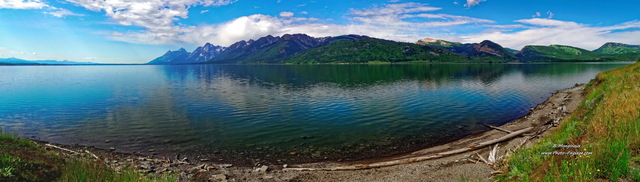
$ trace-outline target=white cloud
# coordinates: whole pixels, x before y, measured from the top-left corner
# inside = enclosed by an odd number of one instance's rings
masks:
[[[284,11],[286,12],[280,12],[279,16],[282,17],[291,17],[295,14],[292,12],[288,12]]]
[[[518,31],[504,31],[498,30],[485,32],[477,34],[472,34],[461,36],[459,41],[466,42],[479,42],[483,40],[491,40],[507,47],[519,49],[527,45],[545,45],[558,44],[574,46],[591,50],[597,48],[606,42],[618,42],[630,44],[638,44],[640,41],[640,31],[636,30],[640,28],[640,21],[633,21],[611,26],[595,27],[574,22],[554,20],[548,19],[535,18],[531,19],[524,19],[514,21],[530,27],[524,30]]]
[[[126,1],[112,0],[67,0],[92,11],[104,11],[107,16],[121,25],[143,27],[145,30],[137,32],[115,32],[111,34],[113,39],[128,42],[148,44],[162,44],[183,43],[190,35],[184,35],[194,28],[177,26],[174,21],[188,18],[188,12],[190,7],[195,6],[219,6],[231,4],[235,0],[157,0],[153,1],[141,0],[130,0]],[[195,42],[186,42],[190,44]]]
[[[209,12],[209,10],[202,10],[201,9],[200,14],[203,14]]]
[[[412,42],[421,38],[423,36],[415,35],[406,35],[399,32],[399,29],[390,29],[380,26],[363,24],[341,25],[320,23],[313,19],[309,18],[299,18],[295,17],[281,18],[265,15],[257,14],[248,16],[240,17],[226,23],[215,25],[199,26],[181,27],[174,32],[167,32],[163,34],[146,32],[148,31],[123,33],[117,32],[111,35],[112,39],[125,42],[151,44],[171,44],[177,42],[187,43],[201,45],[208,42],[218,45],[228,46],[238,41],[243,40],[256,39],[268,35],[279,36],[286,34],[304,33],[316,37],[332,36],[348,34],[362,34],[387,39],[408,41]]]
[[[540,12],[536,12],[533,16],[532,14],[532,18],[536,18],[541,16]]]
[[[396,16],[401,14],[421,12],[432,11],[440,10],[442,8],[426,6],[428,4],[416,3],[404,3],[400,4],[390,4],[383,6],[385,7],[360,10],[351,9],[351,14],[358,16],[365,17],[387,16],[394,15]]]
[[[548,11],[547,14],[549,19],[553,18],[554,16],[554,14],[550,11]]]
[[[477,5],[481,2],[487,1],[485,0],[467,0],[467,3],[463,6],[467,7],[471,7]]]
[[[486,27],[501,29],[506,30],[510,30],[518,28],[527,28],[527,26],[522,24],[511,24],[507,25],[489,25]]]
[[[419,3],[404,3],[400,4],[391,4],[383,7],[363,10],[351,10],[352,18],[350,19],[367,24],[382,26],[396,29],[398,28],[413,31],[429,27],[435,27],[459,25],[473,23],[494,23],[493,21],[489,20],[453,15],[424,13],[427,12],[436,11],[442,9],[437,7],[432,7]],[[420,18],[419,21],[408,21],[409,18]],[[431,20],[436,19],[436,22]]]
[[[60,18],[68,16],[82,16],[84,15],[74,13],[66,9],[54,7],[49,5],[44,2],[40,0],[0,0],[0,9],[45,9],[43,13],[45,14],[49,14],[56,17]]]
[[[48,7],[48,5],[40,0],[0,0],[0,9],[41,9],[47,7]]]
[[[219,6],[234,3],[230,0],[157,0],[153,1],[139,0],[119,1],[115,0],[111,1],[97,0],[68,0],[71,2],[93,11],[105,11],[106,15],[110,17],[121,25],[134,25],[143,27],[153,32],[161,33],[165,30],[174,28],[174,22],[180,18],[186,19],[188,14],[189,7],[198,5],[207,6]]]
[[[48,14],[49,14],[56,17],[60,18],[68,16],[85,16],[81,14],[77,14],[70,11],[66,9],[52,7],[53,11],[45,12],[43,13]]]
[[[539,26],[543,26],[562,27],[571,27],[584,26],[574,22],[556,20],[537,18],[533,18],[531,19],[525,19],[517,20],[514,22],[518,22],[531,25]]]
[[[278,17],[259,14],[245,16],[220,24],[192,26],[178,26],[173,23],[178,18],[186,18],[187,10],[186,5],[175,8],[176,13],[161,12],[163,9],[135,7],[116,11],[108,10],[106,14],[113,13],[112,18],[125,25],[134,25],[144,27],[146,30],[127,32],[114,32],[109,35],[112,39],[120,41],[143,44],[191,44],[200,45],[208,42],[218,45],[226,46],[241,40],[254,39],[268,35],[278,36],[283,34],[302,33],[317,37],[350,34],[362,34],[380,38],[402,41],[413,42],[425,36],[425,32],[430,33],[440,31],[434,29],[445,27],[467,24],[490,24],[494,21],[469,17],[443,14],[432,14],[427,12],[440,10],[440,8],[432,7],[419,3],[405,3],[401,4],[392,4],[368,9],[352,10],[346,15],[353,22],[343,25],[327,23],[332,20],[319,20],[315,18],[307,18],[295,17],[293,12],[281,12]],[[128,12],[134,10],[141,13]]]

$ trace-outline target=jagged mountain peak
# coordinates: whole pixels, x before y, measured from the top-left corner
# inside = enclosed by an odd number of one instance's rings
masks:
[[[212,62],[258,62],[279,62],[283,58],[297,52],[318,46],[326,40],[323,38],[315,38],[305,34],[285,34],[281,36],[277,36],[267,35],[256,40],[240,41],[235,43],[228,48],[220,56],[213,59]]]
[[[180,49],[173,51],[170,50],[168,51],[163,55],[149,62],[148,64],[174,64],[176,59],[184,59],[189,53],[184,48],[180,48]]]

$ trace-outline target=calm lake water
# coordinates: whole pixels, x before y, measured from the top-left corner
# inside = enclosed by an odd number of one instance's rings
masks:
[[[2,129],[25,137],[64,144],[88,145],[103,148],[116,147],[119,152],[144,152],[154,148],[160,156],[180,154],[240,164],[263,163],[286,163],[337,159],[352,160],[398,154],[453,140],[488,129],[478,123],[502,125],[526,114],[530,108],[544,101],[554,91],[587,82],[600,72],[626,65],[617,63],[557,63],[553,64],[410,64],[388,65],[212,65],[142,66],[0,66],[0,125]]]

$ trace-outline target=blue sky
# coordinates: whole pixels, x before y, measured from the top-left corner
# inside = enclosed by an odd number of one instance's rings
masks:
[[[414,42],[423,38],[435,38],[468,43],[491,40],[509,48],[519,49],[530,44],[540,45],[565,44],[593,50],[606,42],[618,42],[640,45],[640,1],[634,0],[605,1],[571,0],[426,0],[420,1],[398,0],[253,0],[25,0],[0,0],[0,58],[14,57],[31,60],[47,59],[109,63],[144,63],[166,52],[183,47],[190,51],[207,42],[217,45],[227,46],[237,41],[257,38],[268,35],[278,36],[289,33],[305,33],[315,37],[349,34],[362,34],[374,37],[407,42]]]

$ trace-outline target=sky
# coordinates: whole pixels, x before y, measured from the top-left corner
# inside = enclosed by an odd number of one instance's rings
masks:
[[[640,45],[640,0],[601,1],[597,0],[426,0],[419,1],[403,0],[184,0],[0,0],[0,58],[14,57],[29,60],[62,60],[104,63],[145,63],[171,50],[176,50],[182,47],[190,51],[208,42],[215,45],[228,46],[240,40],[256,39],[267,35],[280,36],[284,34],[303,33],[316,37],[356,34],[405,42],[414,42],[423,38],[433,38],[466,43],[473,43],[490,40],[517,51],[526,45],[547,45],[556,44],[569,45],[592,50],[607,42],[616,42]]]

